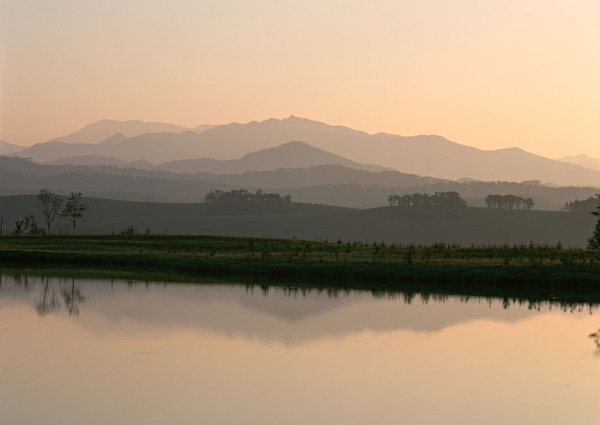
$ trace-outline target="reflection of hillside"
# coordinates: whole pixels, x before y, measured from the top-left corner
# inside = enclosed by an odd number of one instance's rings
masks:
[[[124,281],[51,279],[30,279],[26,280],[3,276],[0,291],[0,308],[6,304],[1,298],[10,298],[34,306],[39,291],[48,290],[47,284],[52,286],[56,292],[85,295],[85,308],[81,307],[80,323],[102,334],[130,322],[152,327],[171,328],[190,327],[231,336],[235,335],[253,339],[291,343],[304,343],[315,339],[337,337],[365,331],[383,332],[401,329],[420,332],[434,332],[474,320],[492,320],[514,322],[534,314],[547,306],[543,304],[515,303],[509,300],[492,300],[477,298],[399,294],[376,296],[366,292],[322,291],[287,288],[270,288],[218,285],[197,285],[128,283]],[[63,302],[70,312],[69,301],[66,297]]]

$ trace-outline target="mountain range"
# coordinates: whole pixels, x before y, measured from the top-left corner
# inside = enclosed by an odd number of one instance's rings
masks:
[[[88,196],[116,199],[170,202],[199,202],[211,190],[246,189],[252,191],[260,189],[285,195],[290,194],[295,201],[359,208],[367,208],[387,205],[387,199],[390,194],[432,193],[456,190],[471,206],[485,206],[484,199],[488,194],[511,194],[535,200],[535,209],[560,210],[565,203],[594,196],[598,189],[591,187],[552,187],[533,181],[523,183],[507,182],[455,181],[425,177],[388,170],[370,171],[334,164],[297,168],[281,168],[274,170],[254,171],[232,174],[209,173],[179,174],[161,170],[148,170],[107,165],[84,166],[80,165],[48,165],[38,164],[28,159],[0,156],[0,195],[36,193],[43,187],[67,196],[72,191],[81,192]]]
[[[188,128],[174,124],[157,122],[147,122],[136,120],[125,121],[109,120],[105,119],[86,126],[74,133],[64,136],[51,139],[47,142],[75,143],[96,144],[104,142],[111,143],[111,137],[115,135],[119,135],[125,139],[147,133],[157,133],[161,132],[180,133],[186,131],[193,131],[200,132],[215,126],[207,125],[202,125],[195,128]]]
[[[373,171],[385,169],[397,170],[407,174],[454,180],[465,178],[488,181],[519,181],[537,180],[547,184],[589,186],[600,187],[600,172],[577,164],[545,158],[516,148],[493,150],[482,150],[452,142],[440,136],[426,135],[407,137],[382,133],[370,134],[340,126],[332,126],[316,121],[291,116],[285,119],[271,119],[243,124],[235,123],[217,126],[200,126],[192,129],[170,124],[104,120],[86,127],[75,133],[35,145],[14,154],[42,163],[85,163],[84,158],[99,165],[105,157],[108,164],[168,170],[174,172],[198,172],[233,173],[303,167],[333,163],[347,167]],[[261,151],[260,161],[250,153]],[[304,143],[288,144],[295,141]]]

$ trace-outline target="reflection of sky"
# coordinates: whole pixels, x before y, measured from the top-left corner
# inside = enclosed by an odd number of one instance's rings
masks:
[[[503,309],[500,301],[472,298],[444,297],[441,302],[434,297],[414,296],[409,303],[402,294],[392,297],[374,298],[370,293],[339,291],[335,293],[270,288],[266,294],[260,286],[248,288],[241,286],[171,284],[97,280],[93,281],[78,280],[76,284],[86,299],[80,307],[82,313],[77,322],[95,332],[110,332],[115,326],[122,327],[124,322],[141,326],[150,325],[168,328],[189,327],[268,341],[280,341],[288,344],[370,330],[379,331],[402,329],[425,332],[433,332],[473,320],[486,319],[511,322],[528,317],[538,312],[528,310],[528,302]],[[0,299],[9,295],[21,299],[33,306],[42,301],[45,279],[29,277],[27,282],[14,284],[11,277],[3,277]],[[71,288],[72,280],[51,278],[49,282],[50,292],[57,293]]]
[[[86,297],[79,316],[69,316],[65,309],[40,317],[33,306],[41,294],[42,280],[30,285],[30,292],[12,286],[5,276],[0,289],[0,423],[122,424],[316,424],[397,424],[495,424],[518,423],[538,424],[595,423],[600,382],[600,364],[594,355],[595,345],[587,335],[600,327],[599,315],[586,312],[530,311],[526,306],[503,309],[501,303],[447,301],[422,303],[417,299],[407,306],[402,299],[373,299],[370,294],[340,294],[335,299],[313,292],[297,299],[272,289],[265,298],[258,287],[248,296],[244,287],[222,286],[146,285],[85,281],[77,283]],[[56,286],[70,287],[71,280],[51,280]]]

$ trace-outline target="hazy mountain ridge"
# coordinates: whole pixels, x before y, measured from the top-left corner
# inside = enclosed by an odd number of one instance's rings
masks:
[[[584,154],[580,154],[575,156],[567,156],[562,158],[556,159],[559,161],[566,162],[579,165],[587,168],[595,170],[600,171],[600,159],[590,157]]]
[[[87,125],[76,132],[62,137],[52,138],[48,141],[55,141],[65,143],[75,143],[94,144],[101,143],[115,134],[120,133],[128,138],[137,136],[141,134],[148,133],[165,132],[178,133],[186,131],[202,131],[212,126],[199,126],[194,129],[181,126],[175,124],[158,122],[148,122],[137,120],[122,121],[106,119]]]
[[[166,171],[146,170],[108,166],[41,165],[22,158],[0,156],[0,193],[6,194],[21,193],[36,193],[42,187],[67,194],[73,190],[101,197],[127,199],[124,193],[132,194],[130,199],[145,200],[160,200],[172,202],[200,202],[209,190],[216,189],[226,190],[243,188],[253,191],[260,189],[292,195],[293,199],[301,202],[318,203],[361,208],[387,205],[387,198],[390,194],[433,193],[437,191],[457,191],[473,206],[485,206],[483,199],[489,194],[509,194],[533,198],[536,204],[535,209],[560,209],[565,202],[594,196],[598,189],[590,187],[549,187],[537,183],[485,182],[475,181],[461,182],[423,177],[392,171],[375,172],[348,168],[338,165],[325,165],[305,168],[253,171],[237,174],[200,173],[194,174],[177,174]]]
[[[23,150],[25,147],[12,144],[2,140],[0,140],[0,155],[3,155],[12,154]]]
[[[367,163],[395,169],[405,173],[455,180],[466,177],[478,180],[492,181],[496,180],[511,181],[540,180],[546,184],[600,186],[600,171],[588,169],[578,165],[549,159],[515,148],[486,151],[452,142],[440,136],[425,135],[408,137],[379,133],[374,135],[340,126],[332,126],[319,122],[292,116],[285,119],[272,119],[244,124],[233,123],[209,128],[198,134],[192,131],[149,133],[142,134],[109,144],[39,144],[20,152],[19,156],[30,157],[39,162],[57,161],[62,158],[86,155],[101,155],[127,161],[143,160],[155,164],[183,159],[212,158],[219,160],[230,160],[244,156],[250,152],[273,148],[292,141],[301,141],[311,146],[362,164]],[[111,134],[101,140],[116,134],[115,128],[111,128]]]
[[[285,168],[289,169],[312,167],[322,165],[339,165],[349,168],[371,171],[384,171],[385,167],[374,165],[358,163],[323,150],[311,146],[303,142],[294,141],[283,144],[279,146],[249,153],[236,160],[220,160],[208,158],[171,161],[157,166],[158,169],[179,173],[185,172],[190,173],[196,173],[203,172],[223,174],[235,174],[250,171],[267,171]]]

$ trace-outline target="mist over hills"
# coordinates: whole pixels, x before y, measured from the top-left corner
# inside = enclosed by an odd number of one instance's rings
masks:
[[[39,162],[59,161],[65,158],[98,155],[129,162],[144,161],[156,164],[172,161],[203,159],[199,166],[212,166],[218,164],[207,159],[236,160],[249,153],[277,147],[293,141],[299,141],[326,152],[360,164],[372,164],[411,174],[454,180],[466,177],[486,181],[515,181],[534,180],[561,185],[600,186],[600,172],[575,164],[549,159],[515,148],[486,151],[458,144],[439,136],[425,135],[408,137],[386,134],[370,134],[340,126],[332,126],[319,122],[291,116],[285,119],[272,119],[244,124],[233,123],[204,129],[200,133],[178,126],[173,127],[159,123],[145,123],[162,130],[148,132],[149,126],[143,126],[138,122],[115,122],[106,120],[86,127],[78,132],[62,138],[55,138],[49,143],[38,144],[19,152],[19,156],[32,158]],[[209,168],[216,172],[225,173],[230,163],[223,162],[224,169]],[[191,166],[190,162],[181,162],[182,166]],[[285,161],[283,156],[271,161]],[[140,131],[145,133],[128,136]],[[127,137],[115,136],[119,133]]]
[[[290,194],[295,201],[361,208],[367,208],[387,205],[387,197],[391,194],[433,193],[447,191],[457,191],[473,206],[484,206],[484,198],[489,194],[511,194],[526,198],[531,197],[535,202],[535,209],[559,210],[567,202],[594,196],[598,189],[591,187],[552,187],[533,182],[525,183],[467,181],[462,182],[424,177],[387,170],[376,172],[350,168],[339,165],[329,165],[227,174],[209,173],[179,174],[161,170],[148,170],[101,165],[92,166],[56,165],[41,165],[25,159],[0,156],[0,194],[37,193],[42,187],[64,194],[74,191],[82,192],[86,195],[117,199],[130,199],[169,202],[200,202],[208,191],[214,189],[229,190],[233,189],[266,190],[284,195]]]

